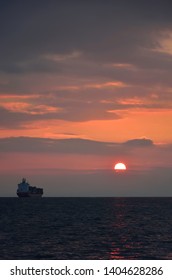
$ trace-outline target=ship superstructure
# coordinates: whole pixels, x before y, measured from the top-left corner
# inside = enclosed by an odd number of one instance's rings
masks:
[[[23,178],[21,183],[18,184],[17,195],[20,197],[41,197],[43,194],[43,188],[39,188],[35,186],[31,186],[26,180],[27,179]]]

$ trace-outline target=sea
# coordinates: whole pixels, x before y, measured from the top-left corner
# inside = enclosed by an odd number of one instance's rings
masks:
[[[51,198],[46,197],[42,198],[0,198],[0,260],[16,260],[20,259],[27,260],[109,260],[115,259],[134,260],[147,260],[172,259],[172,198],[123,198],[117,197],[81,198],[67,197]]]

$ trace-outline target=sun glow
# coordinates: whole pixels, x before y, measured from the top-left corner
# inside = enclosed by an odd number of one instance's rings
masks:
[[[126,165],[123,163],[117,163],[116,165],[115,163],[114,170],[118,171],[125,170],[126,170]]]

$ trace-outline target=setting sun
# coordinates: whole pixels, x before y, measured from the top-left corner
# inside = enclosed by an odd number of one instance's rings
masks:
[[[115,163],[114,170],[126,170],[126,165],[123,163],[117,163],[116,165]]]

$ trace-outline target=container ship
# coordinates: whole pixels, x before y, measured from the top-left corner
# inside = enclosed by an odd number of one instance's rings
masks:
[[[18,184],[18,186],[17,193],[18,197],[41,197],[43,194],[43,188],[39,188],[35,186],[31,186],[26,180],[27,179],[23,178],[21,183]]]

